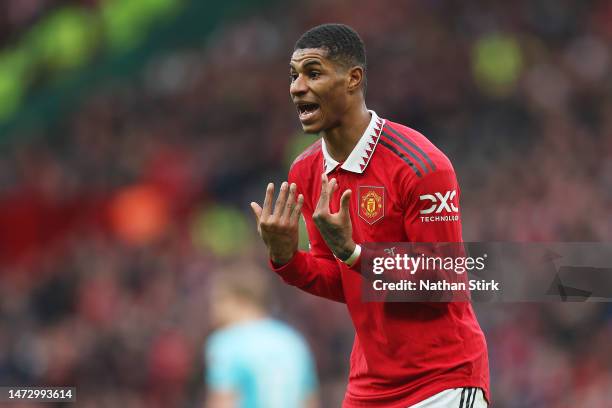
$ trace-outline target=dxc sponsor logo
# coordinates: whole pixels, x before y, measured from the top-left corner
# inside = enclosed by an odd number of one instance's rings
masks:
[[[458,214],[459,210],[453,201],[456,196],[456,190],[447,191],[443,194],[439,192],[435,192],[434,194],[427,194],[419,196],[421,201],[427,201],[431,202],[431,206],[420,211],[421,217],[420,216],[422,222],[436,222],[440,221],[444,222],[455,221],[459,221],[459,216],[454,214]],[[443,212],[447,215],[438,215],[424,216],[422,215],[435,214],[439,214]]]

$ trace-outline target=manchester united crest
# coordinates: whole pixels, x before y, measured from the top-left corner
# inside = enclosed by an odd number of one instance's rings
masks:
[[[372,186],[359,186],[359,216],[369,224],[373,224],[384,217],[384,187]]]

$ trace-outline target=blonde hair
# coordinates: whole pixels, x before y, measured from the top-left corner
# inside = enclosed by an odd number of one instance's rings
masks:
[[[269,274],[264,271],[254,263],[238,262],[218,268],[214,274],[212,280],[211,289],[213,292],[227,294],[237,299],[259,307],[264,308],[268,305],[268,284]]]

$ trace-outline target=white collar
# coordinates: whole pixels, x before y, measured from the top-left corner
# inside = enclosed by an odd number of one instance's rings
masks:
[[[374,111],[370,110],[371,118],[370,123],[344,163],[342,164],[341,169],[355,173],[362,174],[369,162],[377,145],[384,123],[384,119],[380,118]],[[325,141],[322,137],[322,143],[321,145],[324,159],[325,173],[328,174],[340,164],[333,159],[327,150]]]

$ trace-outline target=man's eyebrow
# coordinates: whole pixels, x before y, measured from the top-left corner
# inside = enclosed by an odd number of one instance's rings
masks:
[[[315,65],[322,65],[320,61],[318,60],[310,60],[306,62],[305,62],[302,67],[304,68],[308,66]]]
[[[322,66],[321,62],[319,60],[315,59],[310,59],[312,60],[307,60],[302,66],[302,68],[305,68],[309,66],[316,65]],[[290,64],[290,68],[295,68],[294,64],[291,61]]]

